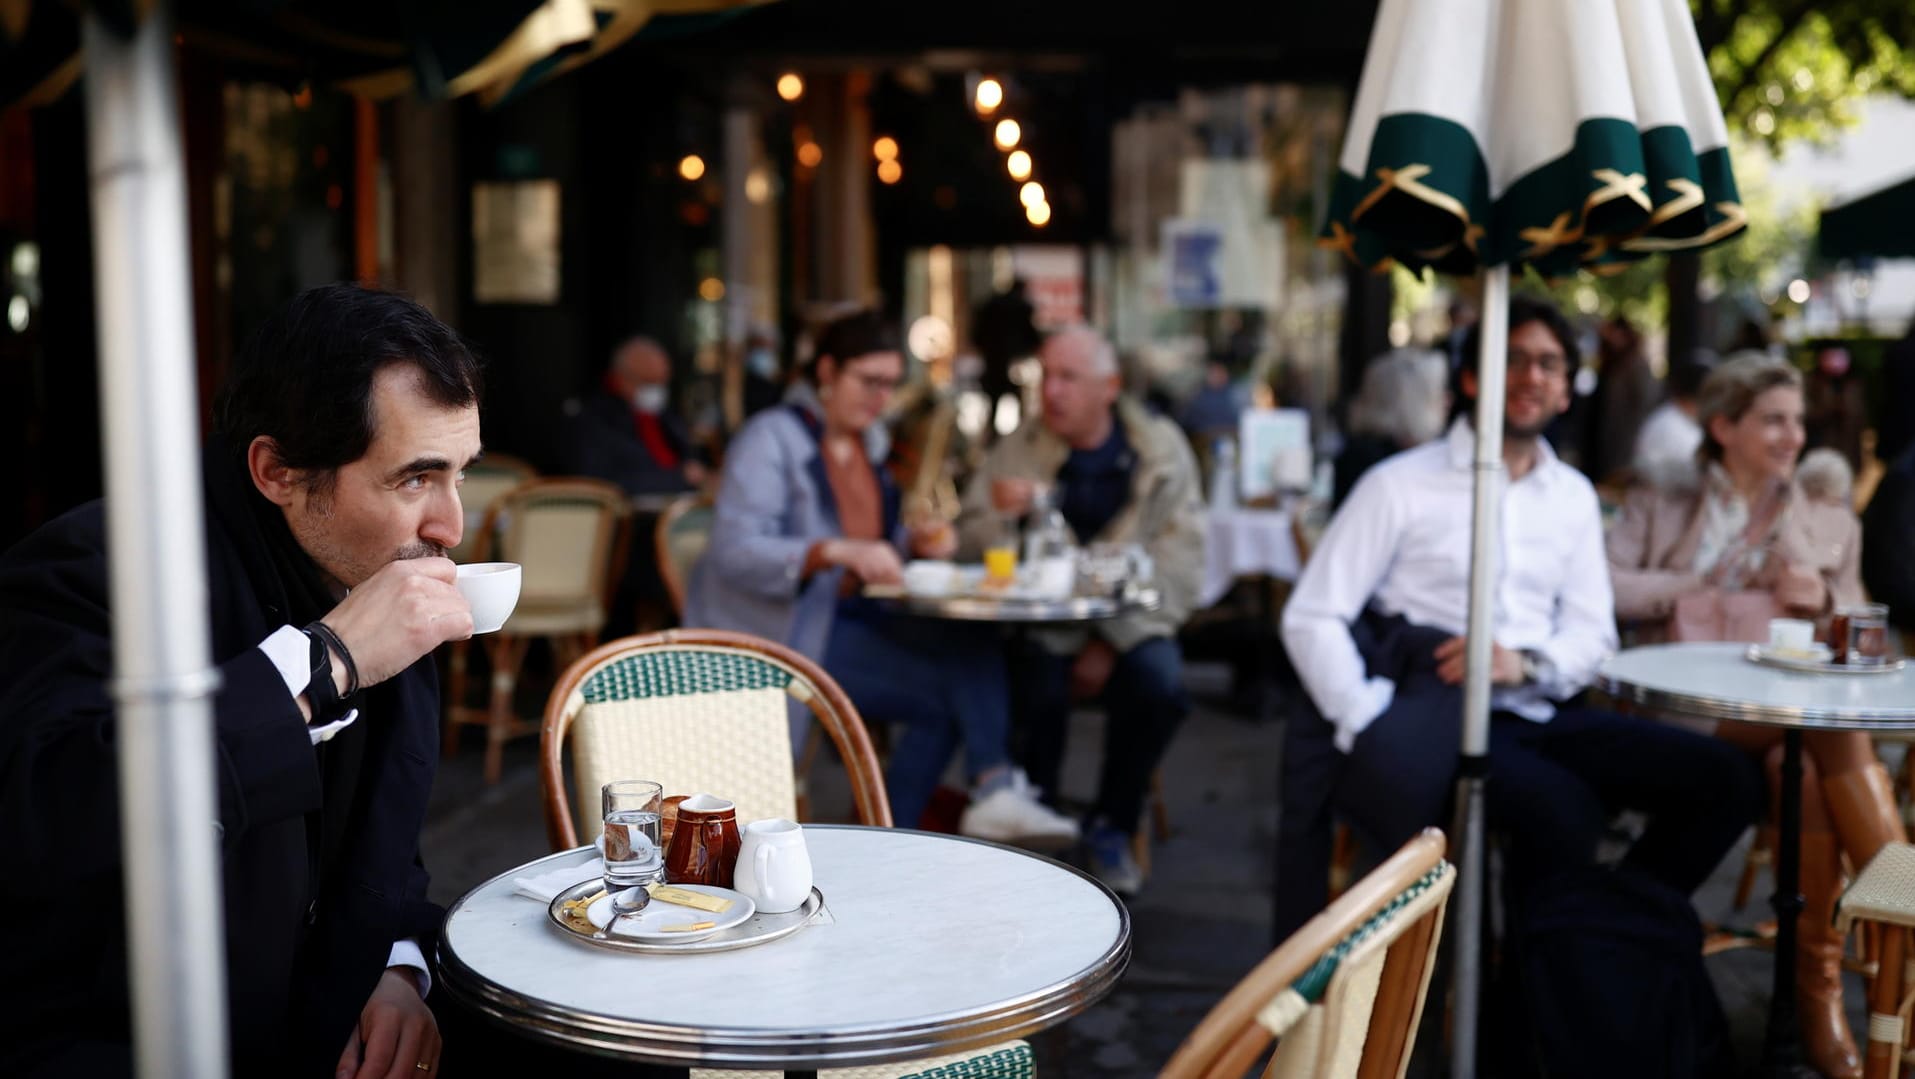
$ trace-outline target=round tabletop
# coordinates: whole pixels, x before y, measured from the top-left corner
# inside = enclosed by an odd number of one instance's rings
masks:
[[[1087,1009],[1113,987],[1129,961],[1131,925],[1126,907],[1107,888],[1081,871],[1014,848],[930,832],[809,824],[804,829],[825,914],[793,935],[752,948],[682,956],[618,953],[570,938],[547,919],[547,905],[514,893],[513,878],[593,859],[590,847],[549,856],[497,876],[459,900],[448,913],[438,949],[446,987],[486,1013],[532,1036],[658,1064],[760,1069],[845,1067],[927,1057],[991,1045],[1047,1028]]]
[[[1630,648],[1610,658],[1602,667],[1598,681],[1608,692],[1651,709],[1707,719],[1741,721],[1772,726],[1812,729],[1915,730],[1915,670],[1861,674],[1793,672],[1749,661],[1747,643],[1678,643]]]
[[[973,593],[942,595],[924,595],[898,591],[866,592],[887,608],[899,613],[949,620],[1031,624],[1070,623],[1097,621],[1135,612],[1154,610],[1162,603],[1159,592],[1148,588],[1130,591],[1123,595],[1093,596],[1080,595],[1061,599],[1044,599],[1018,595],[992,596]]]

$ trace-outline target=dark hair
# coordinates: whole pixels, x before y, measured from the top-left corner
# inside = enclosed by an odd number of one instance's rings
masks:
[[[1542,322],[1564,351],[1568,370],[1572,378],[1581,361],[1574,333],[1567,319],[1551,301],[1530,295],[1519,294],[1510,297],[1507,326],[1510,333],[1532,322]],[[1460,412],[1466,409],[1465,402],[1473,397],[1464,392],[1460,374],[1465,370],[1475,372],[1480,362],[1482,324],[1480,319],[1466,335],[1452,387],[1455,409]]]
[[[323,484],[337,468],[363,457],[374,439],[372,392],[375,374],[393,364],[407,364],[418,370],[420,387],[430,401],[448,408],[478,405],[483,386],[478,359],[457,334],[419,304],[399,294],[345,283],[309,288],[258,328],[239,351],[215,409],[215,427],[240,455],[259,435],[273,439],[282,462],[291,468],[315,471]]]
[[[1667,389],[1671,397],[1682,399],[1693,399],[1699,394],[1701,386],[1708,375],[1721,361],[1712,350],[1698,348],[1685,360],[1672,364],[1667,375]]]
[[[806,381],[817,384],[817,363],[828,355],[842,367],[844,362],[870,353],[900,351],[896,330],[875,311],[867,309],[848,314],[829,323],[819,334],[810,361],[804,366],[803,375]]]

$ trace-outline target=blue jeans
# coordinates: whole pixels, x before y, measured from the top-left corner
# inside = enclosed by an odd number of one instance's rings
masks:
[[[1182,684],[1181,654],[1174,640],[1154,636],[1118,656],[1100,700],[1106,710],[1106,735],[1095,814],[1129,835],[1138,827],[1151,778],[1189,706]],[[1013,678],[1017,723],[1023,740],[1020,760],[1033,783],[1042,788],[1048,801],[1056,801],[1071,709],[1070,672],[1076,655],[1054,655],[1031,642],[1017,654]]]
[[[902,723],[905,730],[893,749],[885,783],[895,821],[902,827],[916,827],[953,753],[962,746],[968,779],[1008,761],[1009,704],[1003,652],[993,627],[927,622],[909,617],[840,617],[834,623],[822,664],[869,723]]]

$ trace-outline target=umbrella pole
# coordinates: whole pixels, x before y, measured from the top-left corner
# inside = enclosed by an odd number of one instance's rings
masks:
[[[104,445],[119,793],[130,986],[138,1073],[145,1079],[220,1079],[227,1074],[226,989],[211,702],[219,677],[211,666],[199,456],[184,175],[169,4],[158,3],[128,39],[89,12],[84,21],[85,83]]]
[[[1480,1011],[1482,933],[1486,878],[1483,784],[1487,765],[1493,623],[1503,471],[1502,445],[1508,325],[1509,267],[1505,264],[1485,268],[1480,327],[1481,352],[1477,373],[1470,594],[1466,654],[1467,662],[1456,805],[1460,822],[1453,1000],[1454,1013],[1451,1074],[1454,1079],[1470,1079],[1475,1075]]]

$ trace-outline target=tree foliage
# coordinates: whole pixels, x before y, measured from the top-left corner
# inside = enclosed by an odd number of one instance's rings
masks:
[[[1790,142],[1824,143],[1855,121],[1854,103],[1866,94],[1887,91],[1915,97],[1915,5],[1906,0],[1691,0],[1699,38],[1730,127],[1763,142],[1778,154]]]

